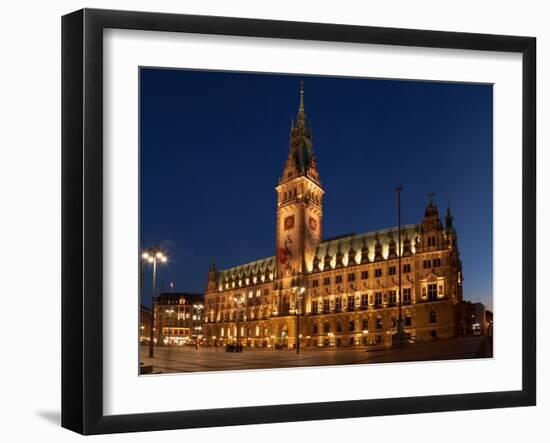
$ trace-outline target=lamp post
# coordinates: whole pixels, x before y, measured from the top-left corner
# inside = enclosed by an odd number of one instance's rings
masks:
[[[236,352],[239,352],[239,341],[240,337],[239,328],[239,323],[240,309],[244,301],[244,297],[245,296],[241,295],[238,297],[234,297],[233,299],[236,304],[237,304],[236,323]]]
[[[295,311],[296,317],[296,353],[299,354],[300,352],[300,319],[301,309],[303,294],[305,291],[305,287],[293,287],[293,291],[296,295],[296,307]]]
[[[156,289],[156,282],[157,262],[166,263],[168,259],[161,250],[157,247],[153,247],[148,249],[143,252],[141,257],[145,261],[153,265],[152,274],[152,292],[151,305],[150,332],[149,355],[150,359],[154,357],[154,308]]]
[[[403,189],[402,185],[396,188],[397,198],[397,210],[398,232],[398,318],[396,326],[396,333],[392,337],[392,344],[406,344],[407,340],[404,329],[404,321],[402,315],[402,271],[401,258],[402,254],[401,247],[401,201],[400,196]]]

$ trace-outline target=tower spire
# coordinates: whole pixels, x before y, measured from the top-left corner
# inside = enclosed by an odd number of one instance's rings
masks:
[[[320,184],[316,160],[312,145],[312,135],[308,123],[304,105],[304,82],[300,80],[300,98],[298,111],[295,117],[291,122],[289,149],[289,155],[280,182],[288,180],[300,175],[306,175],[311,178],[318,184]]]
[[[300,83],[300,99],[299,112],[304,112],[304,83],[303,79]]]
[[[311,136],[309,129],[307,127],[307,119],[305,111],[304,102],[304,83],[303,79],[300,83],[300,99],[298,112],[296,117],[297,123],[296,127],[303,130],[304,135]]]
[[[448,204],[445,220],[446,222],[446,228],[449,229],[453,228],[453,218],[454,218],[451,211],[450,204]]]

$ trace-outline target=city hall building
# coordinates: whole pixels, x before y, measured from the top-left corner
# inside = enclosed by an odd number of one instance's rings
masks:
[[[238,342],[244,346],[293,348],[300,339],[300,348],[318,347],[382,346],[391,344],[398,317],[398,305],[401,300],[405,332],[417,342],[456,336],[460,327],[459,307],[462,300],[462,269],[452,215],[448,208],[443,224],[431,194],[419,224],[401,226],[401,251],[398,250],[398,227],[324,240],[322,235],[324,190],[319,174],[310,131],[304,108],[303,86],[300,92],[300,104],[295,123],[291,127],[289,153],[277,186],[276,248],[274,256],[218,271],[212,261],[205,293],[204,335],[207,345],[221,345]],[[398,254],[401,254],[401,274],[398,268]],[[403,294],[399,294],[399,274]]]

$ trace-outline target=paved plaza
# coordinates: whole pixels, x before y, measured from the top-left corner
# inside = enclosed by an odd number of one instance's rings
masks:
[[[400,362],[411,361],[461,359],[492,357],[492,343],[489,338],[477,336],[413,344],[399,348],[371,350],[361,349],[311,348],[303,349],[299,355],[293,350],[253,349],[245,348],[242,353],[225,352],[224,348],[202,347],[198,349],[191,347],[156,347],[154,359],[148,358],[148,346],[141,346],[141,362],[146,365],[153,365],[153,373],[195,372],[200,371],[220,371],[314,366]]]

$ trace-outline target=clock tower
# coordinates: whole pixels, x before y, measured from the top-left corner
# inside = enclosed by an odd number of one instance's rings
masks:
[[[304,108],[304,87],[301,81],[300,94],[300,104],[296,118],[296,122],[292,122],[290,133],[289,154],[276,190],[277,194],[276,260],[277,277],[284,279],[292,278],[297,286],[297,277],[311,270],[314,256],[316,249],[322,238],[322,200],[324,192],[320,182],[316,159],[312,146],[312,138]]]

